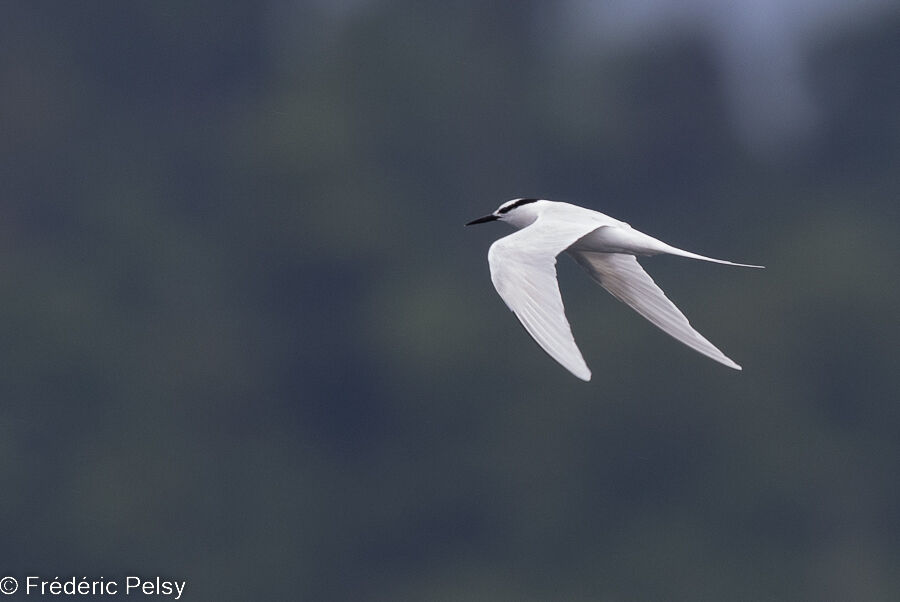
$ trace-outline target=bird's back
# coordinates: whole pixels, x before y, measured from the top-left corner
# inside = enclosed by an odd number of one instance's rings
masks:
[[[568,203],[556,201],[544,201],[545,205],[540,208],[539,219],[542,218],[563,222],[592,223],[597,227],[606,226],[612,226],[626,228],[631,228],[628,223],[618,220],[600,212]]]

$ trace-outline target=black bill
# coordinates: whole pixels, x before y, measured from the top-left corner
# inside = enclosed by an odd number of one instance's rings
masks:
[[[465,224],[467,226],[494,221],[498,219],[498,217],[492,214],[493,215],[489,215],[475,219]]]

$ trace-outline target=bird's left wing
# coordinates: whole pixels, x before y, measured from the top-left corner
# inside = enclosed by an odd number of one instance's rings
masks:
[[[498,240],[490,247],[488,255],[492,281],[497,291],[506,304],[515,314],[527,331],[546,353],[579,378],[586,381],[590,380],[591,374],[576,344],[566,317],[557,282],[556,256],[585,235],[597,228],[597,224],[557,221],[544,221],[539,217],[534,223],[510,235]]]
[[[741,370],[740,366],[728,357],[692,327],[687,319],[643,269],[633,255],[597,252],[573,249],[569,252],[586,271],[609,292],[669,335],[702,354],[733,369]]]

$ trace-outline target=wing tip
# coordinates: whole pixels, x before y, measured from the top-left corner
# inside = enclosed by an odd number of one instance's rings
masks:
[[[591,380],[592,376],[591,370],[588,368],[586,364],[582,362],[580,366],[570,366],[562,364],[569,372],[579,379],[585,382],[589,382]]]
[[[574,375],[581,380],[585,382],[589,382],[591,380],[592,376],[591,370],[589,368],[582,358],[580,364],[580,365],[572,367],[566,366],[569,371]]]

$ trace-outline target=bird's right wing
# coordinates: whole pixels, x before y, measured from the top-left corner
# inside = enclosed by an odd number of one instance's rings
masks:
[[[534,223],[493,243],[488,254],[492,282],[500,296],[517,317],[527,331],[545,352],[580,379],[590,381],[591,374],[576,344],[564,311],[564,307],[557,283],[556,256],[586,234],[596,228],[596,224],[557,222],[545,223],[539,218]]]
[[[731,368],[741,370],[741,367],[729,358],[692,327],[687,319],[677,307],[672,303],[644,270],[633,255],[586,251],[578,249],[570,249],[570,253],[588,272],[597,282],[618,299],[631,307],[645,318],[671,336],[700,353]]]

